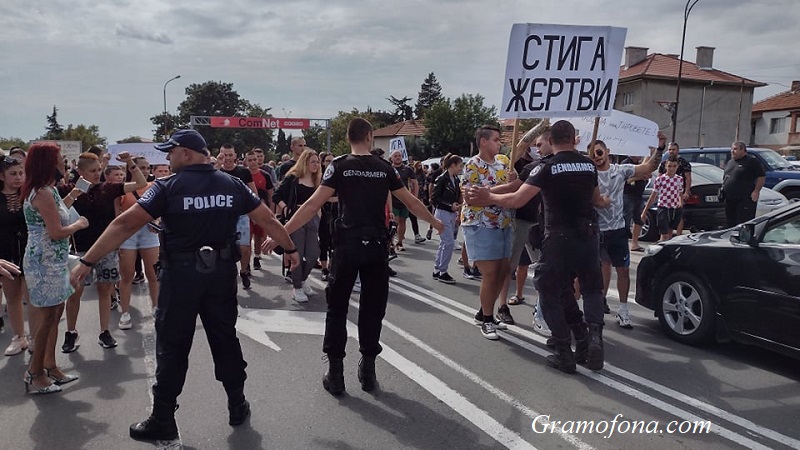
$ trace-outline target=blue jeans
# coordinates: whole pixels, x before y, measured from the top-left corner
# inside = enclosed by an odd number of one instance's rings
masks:
[[[448,269],[455,243],[454,232],[456,220],[456,213],[437,208],[433,216],[444,224],[444,230],[440,235],[440,243],[437,250],[434,268],[434,272],[439,273],[445,273]]]

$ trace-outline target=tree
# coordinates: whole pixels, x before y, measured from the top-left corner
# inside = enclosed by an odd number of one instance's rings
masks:
[[[406,120],[412,120],[413,118],[412,108],[407,104],[412,99],[409,97],[404,97],[399,99],[391,95],[387,100],[395,106],[396,110],[395,112],[394,123]]]
[[[82,124],[75,126],[69,123],[68,127],[64,130],[62,139],[69,141],[82,141],[82,148],[84,151],[95,145],[105,146],[107,142],[105,137],[100,136],[98,126],[92,125],[87,126]]]
[[[290,147],[284,131],[281,129],[279,129],[277,138],[276,153],[279,155],[288,154],[290,150]]]
[[[430,72],[423,82],[420,89],[415,107],[415,114],[417,119],[424,119],[425,114],[430,107],[444,98],[441,93],[441,86],[437,80],[433,72]]]
[[[117,140],[117,144],[132,143],[140,143],[144,142],[143,138],[142,138],[138,136],[131,136],[121,140]]]
[[[58,123],[57,116],[57,109],[54,104],[52,115],[47,115],[46,118],[49,126],[45,127],[46,133],[42,136],[41,140],[63,140],[64,128]]]
[[[307,129],[303,130],[303,135],[307,146],[316,150],[319,152],[327,151],[327,128],[318,124],[314,124]]]
[[[9,138],[0,137],[0,149],[7,151],[14,147],[20,147],[26,150],[28,146],[25,141],[20,138],[14,137],[7,137]]]
[[[449,152],[456,154],[467,156],[474,152],[473,146],[475,130],[481,125],[486,124],[499,126],[495,106],[487,107],[483,105],[484,98],[480,95],[463,94],[458,98],[452,101],[449,99],[441,100],[430,107],[425,116],[425,124],[426,130],[425,139],[431,149],[431,155],[443,155]]]
[[[178,107],[178,116],[159,114],[149,120],[158,127],[154,130],[154,138],[162,141],[165,120],[169,129],[188,128],[191,116],[232,116],[271,117],[269,113],[270,108],[264,108],[241,97],[233,88],[233,84],[213,81],[208,81],[203,83],[190,85],[185,89],[186,98]],[[216,128],[202,127],[197,130],[203,135],[211,149],[215,149],[225,143],[232,143],[240,156],[253,147],[259,147],[266,151],[270,151],[273,147],[273,131],[269,129],[252,129]]]

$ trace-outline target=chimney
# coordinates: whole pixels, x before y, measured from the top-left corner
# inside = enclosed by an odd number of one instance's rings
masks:
[[[714,48],[715,47],[699,46],[696,49],[696,63],[699,69],[712,69]]]
[[[796,80],[793,80],[791,84],[791,91],[795,92],[799,92],[800,90],[800,81]]]
[[[625,47],[625,67],[626,69],[631,67],[646,59],[647,57],[648,48],[642,47]]]

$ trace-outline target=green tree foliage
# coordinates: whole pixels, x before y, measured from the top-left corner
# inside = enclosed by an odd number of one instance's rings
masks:
[[[140,143],[144,142],[143,138],[142,138],[138,136],[131,136],[121,140],[117,140],[117,144],[132,143]]]
[[[49,125],[45,127],[46,133],[40,138],[43,140],[63,140],[64,128],[58,123],[57,116],[57,109],[54,104],[52,114],[45,116]]]
[[[277,135],[276,154],[280,155],[289,153],[290,149],[289,143],[286,137],[285,132],[280,128]]]
[[[105,137],[100,136],[98,126],[92,125],[87,126],[82,124],[75,126],[69,124],[63,134],[62,140],[71,141],[82,141],[82,148],[84,151],[94,145],[106,146],[107,142]]]
[[[186,98],[178,107],[178,116],[159,114],[150,119],[155,126],[154,133],[154,139],[158,141],[164,140],[164,124],[166,120],[169,132],[175,129],[188,128],[190,123],[190,116],[233,116],[270,117],[269,108],[264,108],[241,97],[233,88],[233,84],[214,81],[208,81],[203,83],[190,85],[185,89]],[[232,143],[240,156],[253,147],[259,147],[266,151],[273,150],[273,131],[268,129],[228,129],[204,127],[198,127],[197,131],[203,135],[211,149],[218,149],[223,143]]]
[[[439,101],[444,99],[441,93],[442,89],[433,72],[430,72],[423,82],[420,89],[415,107],[415,116],[419,119],[424,119],[425,114],[430,107]]]
[[[4,137],[0,137],[0,149],[2,149],[7,153],[8,150],[14,147],[20,147],[27,150],[28,144],[20,138],[14,137],[10,137],[6,138]]]
[[[312,148],[318,152],[322,152],[327,151],[327,131],[326,127],[318,123],[313,125],[309,128],[303,131],[303,136],[308,147]]]
[[[484,99],[481,95],[464,94],[454,100],[444,99],[432,105],[425,115],[425,124],[426,130],[425,139],[430,149],[430,155],[443,155],[449,152],[466,156],[474,153],[473,146],[475,130],[481,125],[486,124],[499,126],[495,106],[488,107],[483,105]]]
[[[413,112],[412,108],[407,104],[412,99],[409,97],[398,98],[391,96],[386,100],[389,100],[391,104],[395,106],[394,120],[393,123],[413,119]]]

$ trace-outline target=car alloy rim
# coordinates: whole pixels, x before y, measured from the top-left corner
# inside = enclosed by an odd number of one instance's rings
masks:
[[[676,281],[667,287],[662,298],[662,309],[665,321],[671,330],[680,335],[689,335],[696,332],[702,321],[704,311],[701,297],[697,291],[691,284],[680,281]]]

